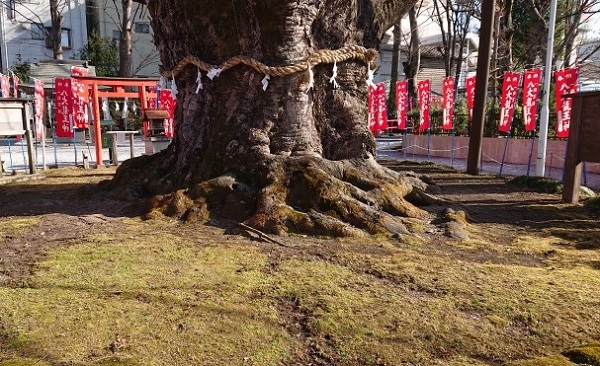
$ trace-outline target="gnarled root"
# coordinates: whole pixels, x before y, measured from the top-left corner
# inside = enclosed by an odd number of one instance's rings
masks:
[[[261,231],[280,235],[291,232],[333,236],[361,236],[376,234],[405,234],[422,229],[428,214],[408,201],[406,197],[423,197],[426,185],[415,177],[392,171],[379,165],[372,159],[363,159],[340,161],[332,161],[310,156],[281,158],[270,172],[265,186],[257,188],[245,184],[243,178],[232,175],[221,176],[169,194],[154,197],[151,202],[151,210],[186,220],[205,220],[213,216],[235,219]]]

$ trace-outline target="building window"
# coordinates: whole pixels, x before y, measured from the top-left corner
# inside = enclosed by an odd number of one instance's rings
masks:
[[[118,30],[113,30],[112,33],[112,39],[115,44],[118,44],[119,41],[121,36],[121,32]]]
[[[136,22],[134,25],[134,32],[137,33],[142,33],[149,34],[150,32],[150,27],[149,23],[143,22]]]
[[[61,31],[61,42],[62,48],[66,50],[70,50],[72,46],[71,43],[71,29],[66,28],[62,28]],[[47,27],[46,30],[48,33],[48,37],[44,38],[46,39],[46,47],[48,48],[52,48],[53,46],[53,42],[51,38],[52,31],[52,27]]]
[[[39,23],[31,23],[30,26],[31,35],[32,39],[40,40],[44,40],[45,39],[44,28],[43,24]]]

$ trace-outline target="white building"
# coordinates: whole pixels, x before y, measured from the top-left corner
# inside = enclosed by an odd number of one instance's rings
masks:
[[[12,69],[15,64],[26,63],[35,63],[42,59],[53,58],[51,44],[47,39],[45,30],[51,28],[50,6],[48,0],[8,0],[0,2],[0,64],[2,70]],[[63,17],[62,34],[63,59],[70,59],[87,43],[86,8],[85,0],[61,0],[59,6]]]
[[[440,25],[434,21],[435,17],[434,9],[429,2],[424,1],[417,15],[418,32],[420,40],[421,52],[420,67],[416,76],[417,80],[431,79],[432,91],[436,94],[441,94],[442,88],[442,82],[445,75],[444,62],[440,51],[443,46]],[[385,34],[380,45],[380,51],[378,61],[378,68],[375,75],[374,81],[387,83],[391,78],[394,36],[392,26]],[[459,88],[464,87],[464,81],[467,76],[472,76],[475,72],[477,60],[477,53],[479,40],[477,34],[469,33],[466,38],[463,53],[463,60],[461,77],[457,84]],[[410,23],[406,14],[401,21],[401,31],[399,73],[399,79],[405,78],[402,62],[407,61],[406,56],[410,42]]]
[[[133,2],[131,15],[132,43],[132,72],[133,76],[149,77],[157,77],[159,74],[159,54],[153,42],[153,36],[152,29],[150,25],[150,16],[146,6],[137,2]],[[118,44],[120,35],[122,30],[122,2],[110,0],[88,0],[90,18],[90,27],[97,29],[101,36],[111,38]]]

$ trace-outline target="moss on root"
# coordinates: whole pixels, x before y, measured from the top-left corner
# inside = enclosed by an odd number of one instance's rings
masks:
[[[334,161],[308,156],[296,157],[275,157],[269,164],[268,176],[261,178],[230,173],[206,181],[182,184],[177,190],[167,190],[176,180],[162,174],[157,160],[145,160],[147,173],[143,174],[144,168],[140,163],[130,163],[127,173],[118,172],[115,182],[110,183],[122,196],[135,197],[132,193],[125,194],[121,184],[132,178],[139,185],[129,184],[129,192],[133,188],[151,197],[148,202],[146,218],[157,218],[163,215],[187,221],[205,221],[211,218],[223,218],[236,220],[266,232],[280,235],[290,232],[330,236],[355,237],[370,235],[407,234],[415,231],[424,232],[426,228],[416,224],[428,216],[426,212],[408,201],[413,197],[418,203],[423,203],[427,196],[425,189],[426,185],[413,177],[409,178],[379,165],[372,159]]]
[[[529,360],[516,362],[512,362],[507,364],[507,366],[573,366],[575,365],[566,358],[561,356],[554,356],[552,357],[541,357]]]
[[[579,347],[577,347],[563,353],[563,355],[573,362],[577,364],[583,364],[591,366],[600,366],[600,342],[595,342]]]

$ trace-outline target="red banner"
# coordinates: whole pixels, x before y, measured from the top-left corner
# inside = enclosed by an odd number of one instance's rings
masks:
[[[7,75],[1,74],[0,75],[0,82],[1,96],[4,98],[8,98],[11,96],[10,93],[10,79]]]
[[[56,137],[66,137],[71,138],[75,136],[71,122],[72,110],[72,95],[71,78],[55,78],[55,94],[54,98],[55,112],[55,121]]]
[[[565,138],[569,136],[572,102],[572,98],[563,98],[562,95],[567,94],[576,93],[578,90],[578,78],[579,70],[576,68],[571,68],[558,71],[555,72],[556,92],[556,101],[557,121],[556,125],[557,137],[561,138]]]
[[[443,82],[443,89],[442,93],[443,95],[442,108],[443,114],[443,130],[451,130],[453,127],[453,121],[454,99],[454,77],[446,77]]]
[[[173,98],[171,90],[164,89],[160,91],[160,107],[168,110],[169,112],[170,118],[165,120],[164,122],[165,136],[171,138],[174,136],[174,113],[176,105],[175,99]]]
[[[466,91],[467,107],[469,111],[469,121],[471,121],[473,113],[475,95],[476,77],[477,76],[473,76],[473,77],[466,78]]]
[[[377,103],[378,125],[378,129],[379,131],[383,130],[387,130],[388,125],[387,110],[386,91],[384,83],[379,83],[376,88],[377,90]]]
[[[369,88],[368,97],[368,122],[369,130],[375,135],[377,128],[378,124],[378,117],[376,105],[377,105],[377,88],[373,85],[369,85],[368,90]]]
[[[72,103],[73,107],[73,117],[75,128],[84,129],[89,127],[89,119],[87,111],[88,95],[89,94],[85,85],[74,80],[71,82],[73,101]],[[88,76],[88,69],[81,67],[71,67],[71,76]]]
[[[523,95],[523,118],[524,126],[526,131],[535,131],[536,127],[537,112],[539,92],[541,85],[541,76],[542,70],[539,68],[535,69],[531,69],[524,72]]]
[[[13,85],[13,96],[14,98],[18,98],[18,89],[20,80],[18,76],[17,75],[13,73],[12,75]]]
[[[44,83],[38,80],[34,80],[34,102],[35,132],[35,138],[39,139],[43,138],[43,130],[45,126],[44,121],[44,111],[45,113],[44,105],[45,101],[44,90]]]
[[[519,89],[521,74],[513,72],[508,72],[504,74],[502,88],[502,94],[500,108],[500,119],[498,128],[500,132],[510,133],[515,108]]]
[[[419,130],[421,131],[426,130],[430,128],[430,113],[431,97],[430,80],[423,80],[419,81],[417,86],[419,99],[419,109],[420,113]]]
[[[406,129],[407,113],[407,108],[408,86],[408,81],[406,80],[396,82],[396,100],[397,118],[398,124],[397,128],[402,130]]]

